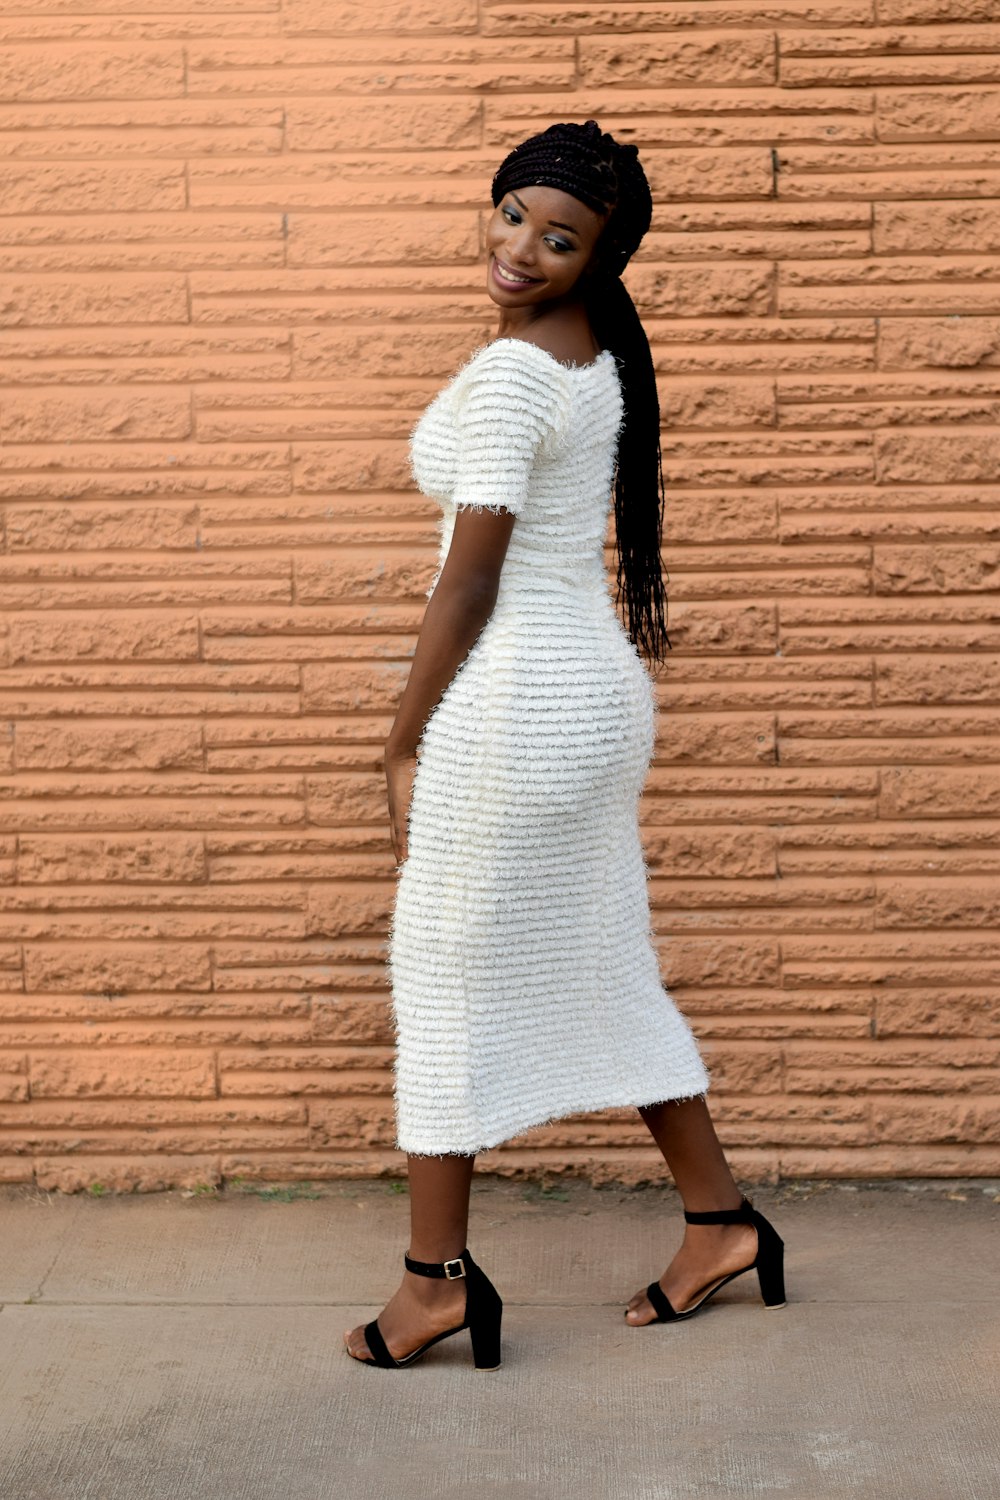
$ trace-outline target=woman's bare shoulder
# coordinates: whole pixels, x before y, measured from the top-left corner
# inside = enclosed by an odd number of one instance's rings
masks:
[[[540,321],[527,327],[521,332],[494,340],[493,344],[522,345],[540,352],[564,367],[578,367],[590,364],[602,352],[587,325],[581,326],[578,320],[565,320],[552,318]]]

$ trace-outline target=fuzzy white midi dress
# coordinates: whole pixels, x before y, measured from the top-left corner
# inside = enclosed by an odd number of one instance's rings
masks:
[[[398,874],[387,950],[396,1040],[394,1088],[398,1150],[420,1155],[475,1153],[564,1115],[705,1094],[710,1080],[692,1031],[662,983],[652,937],[646,869],[637,813],[655,743],[654,681],[616,614],[603,558],[623,402],[615,358],[607,349],[590,365],[570,367],[528,341],[507,337],[482,345],[429,404],[410,436],[410,462],[418,488],[441,505],[437,581],[450,544],[457,507],[504,508],[516,515],[493,612],[423,727],[409,812],[407,856]]]

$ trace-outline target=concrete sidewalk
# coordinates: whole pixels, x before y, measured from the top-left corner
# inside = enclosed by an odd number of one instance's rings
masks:
[[[384,1183],[97,1199],[0,1188],[0,1500],[493,1500],[667,1500],[778,1496],[793,1500],[994,1500],[1000,1489],[997,1392],[1000,1387],[1000,1184],[798,1185],[750,1192],[786,1240],[787,1308],[764,1311],[753,1272],[726,1287],[700,1315],[678,1325],[632,1329],[622,1321],[625,1301],[664,1267],[680,1236],[679,1202],[674,1191],[531,1187],[482,1177],[475,1179],[470,1247],[505,1297],[504,1366],[496,1373],[474,1372],[466,1332],[437,1346],[408,1371],[382,1371],[352,1362],[341,1346],[342,1329],[374,1315],[396,1286],[408,1235],[407,1195]]]

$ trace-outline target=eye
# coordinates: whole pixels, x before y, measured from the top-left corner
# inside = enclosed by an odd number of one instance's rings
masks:
[[[571,252],[574,247],[555,237],[545,237],[545,243],[559,253]],[[509,222],[521,223],[520,215],[516,211],[505,204],[501,211],[504,218]]]

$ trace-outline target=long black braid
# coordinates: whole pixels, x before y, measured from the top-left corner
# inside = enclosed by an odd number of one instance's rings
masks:
[[[653,361],[647,336],[621,274],[648,229],[652,218],[652,196],[635,145],[618,143],[592,119],[583,124],[557,123],[524,141],[504,159],[491,182],[494,207],[509,190],[532,185],[552,186],[571,194],[599,214],[610,214],[597,243],[596,268],[581,285],[581,296],[596,339],[616,357],[623,390],[624,417],[618,445],[615,496],[618,601],[624,604],[629,639],[657,662],[664,661],[663,645],[672,650],[664,619],[667,602],[662,559],[662,540],[665,500],[660,439],[660,412]]]

